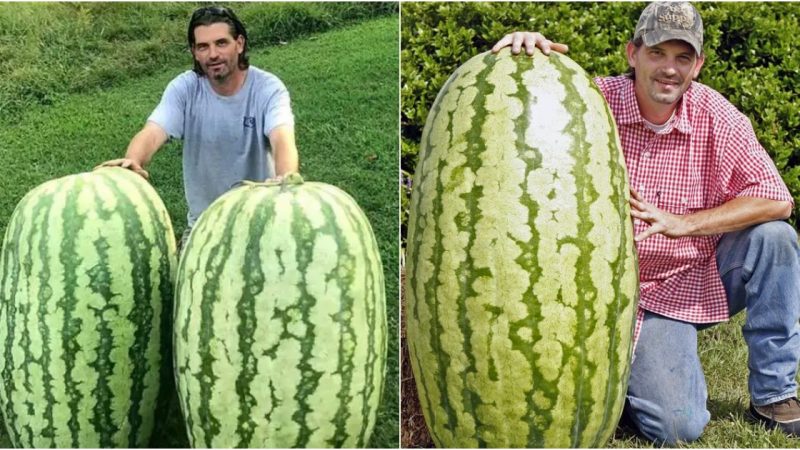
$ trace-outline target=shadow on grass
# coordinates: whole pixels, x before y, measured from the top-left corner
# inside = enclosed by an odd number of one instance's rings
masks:
[[[711,420],[713,421],[748,420],[748,415],[746,414],[747,404],[740,401],[734,401],[726,399],[709,399],[707,403],[707,407],[711,415]]]

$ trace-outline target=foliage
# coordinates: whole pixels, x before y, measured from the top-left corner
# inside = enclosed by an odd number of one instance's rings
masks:
[[[375,232],[383,262],[386,285],[389,336],[397,336],[398,330],[398,200],[396,188],[397,158],[398,38],[397,15],[390,15],[280,46],[257,49],[251,55],[251,64],[275,74],[285,83],[292,97],[302,174],[308,181],[320,181],[335,185],[350,193],[365,212]],[[52,106],[28,106],[15,126],[0,126],[0,235],[4,232],[14,207],[26,192],[46,180],[88,170],[103,161],[122,156],[130,139],[142,126],[171,79],[189,66],[189,61],[177,60],[147,76],[132,76],[113,88],[78,94],[66,94]],[[186,224],[186,207],[183,190],[180,141],[169,143],[156,154],[149,168],[151,182],[167,206],[178,238]],[[396,339],[389,339],[386,384],[370,446],[383,448],[398,446],[398,347]],[[170,401],[158,408],[159,425],[152,443],[155,447],[187,447],[188,443],[173,386],[168,386]],[[4,432],[0,432],[0,446],[9,445]]]
[[[22,110],[34,105],[50,105],[71,93],[88,92],[115,86],[134,78],[151,75],[182,62],[190,68],[191,62],[186,35],[187,25],[192,11],[202,3],[70,3],[28,3],[0,4],[0,90],[0,112],[6,120],[14,122]],[[397,5],[390,3],[244,3],[228,4],[247,27],[250,49],[257,49],[362,20],[396,13]]]
[[[401,9],[401,83],[402,171],[414,174],[418,145],[425,119],[436,95],[452,72],[472,56],[488,50],[505,34],[517,30],[536,30],[554,41],[568,44],[570,56],[590,74],[598,76],[618,75],[628,69],[623,47],[631,37],[644,3],[614,2],[516,3],[472,2],[432,3],[403,3]],[[792,46],[798,24],[795,5],[791,3],[703,3],[696,4],[704,20],[706,61],[698,80],[720,92],[750,118],[759,139],[774,161],[796,201],[796,208],[791,223],[796,226],[800,202],[800,113],[794,102],[800,89],[800,55]],[[408,198],[403,198],[402,234],[404,240]]]

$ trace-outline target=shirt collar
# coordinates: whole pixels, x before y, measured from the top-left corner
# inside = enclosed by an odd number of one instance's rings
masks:
[[[622,108],[616,122],[620,125],[625,125],[639,123],[644,124],[644,120],[639,110],[634,88],[634,80],[630,79],[627,85],[622,91]],[[694,83],[693,81],[689,88],[679,103],[672,122],[672,128],[665,132],[668,133],[675,129],[684,134],[690,134],[692,130],[687,109],[692,97]]]

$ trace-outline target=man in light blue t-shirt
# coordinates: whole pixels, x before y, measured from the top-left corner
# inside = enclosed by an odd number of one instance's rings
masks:
[[[186,199],[189,207],[188,228],[184,233],[181,245],[200,214],[216,199],[241,180],[263,181],[298,170],[298,157],[294,134],[294,122],[288,90],[276,76],[248,64],[247,35],[244,26],[230,9],[223,7],[202,7],[193,12],[188,29],[188,41],[194,60],[194,69],[181,74],[169,83],[158,105],[149,117],[146,126],[131,139],[124,158],[105,162],[103,166],[119,166],[131,169],[146,178],[148,174],[145,168],[156,151],[170,138],[183,139],[183,170]]]

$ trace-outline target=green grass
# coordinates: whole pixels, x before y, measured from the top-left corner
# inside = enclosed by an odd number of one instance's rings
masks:
[[[307,180],[325,182],[338,186],[351,194],[366,213],[375,232],[383,260],[389,317],[388,372],[377,423],[369,446],[398,447],[398,356],[397,344],[398,318],[398,198],[396,189],[398,140],[398,19],[396,15],[313,36],[278,47],[270,47],[251,53],[251,64],[280,76],[292,95],[302,173]],[[4,232],[14,207],[26,192],[46,180],[88,170],[103,161],[122,156],[130,138],[138,131],[159,100],[165,86],[175,75],[189,68],[188,64],[177,63],[153,75],[129,81],[114,88],[89,94],[66,95],[52,106],[30,107],[16,125],[0,127],[0,193],[0,234]],[[151,182],[166,204],[178,236],[186,224],[186,208],[182,184],[180,142],[170,142],[157,154],[150,166]],[[157,422],[162,424],[151,444],[161,447],[186,447],[188,443],[174,397],[171,404],[158,410]],[[0,445],[9,445],[6,435],[1,437]]]
[[[20,112],[33,105],[51,105],[70,93],[91,92],[119,85],[133,79],[159,73],[165,68],[192,61],[187,49],[186,28],[192,11],[202,3],[148,2],[112,3],[64,3],[28,3],[0,4],[0,90],[0,109],[5,121],[16,121]],[[250,49],[257,49],[365,19],[388,15],[397,11],[397,5],[390,3],[329,2],[321,3],[252,2],[240,3],[222,2],[232,8],[247,27]]]

